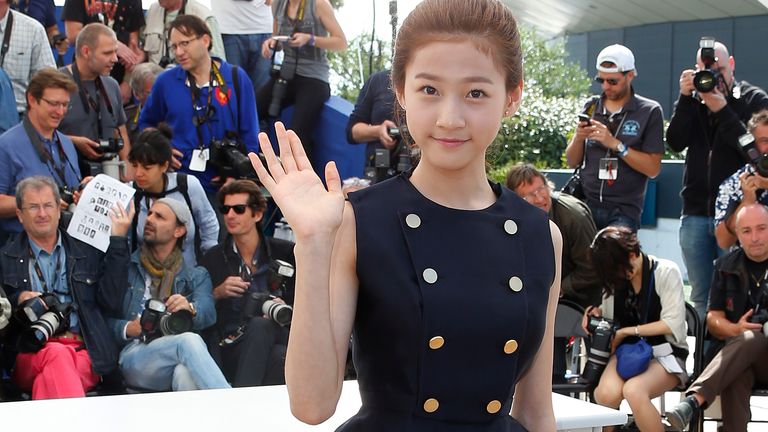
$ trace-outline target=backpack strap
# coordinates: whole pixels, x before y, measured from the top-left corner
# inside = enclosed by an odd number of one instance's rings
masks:
[[[195,224],[195,231],[193,240],[195,249],[195,253],[198,258],[202,257],[200,229],[199,223],[195,219],[191,200],[188,191],[188,174],[184,173],[177,173],[177,187],[166,193],[177,192],[181,193],[189,209]]]

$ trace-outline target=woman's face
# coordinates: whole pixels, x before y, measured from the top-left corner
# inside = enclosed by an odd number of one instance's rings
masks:
[[[508,92],[505,83],[505,75],[493,62],[490,56],[480,51],[469,39],[456,41],[437,41],[429,43],[414,51],[413,56],[405,70],[405,80],[402,92],[398,92],[398,101],[406,111],[409,132],[421,151],[421,163],[426,163],[443,170],[457,170],[473,164],[484,166],[486,149],[494,140],[498,132],[502,117],[513,113],[522,95],[522,84]]]
[[[136,185],[141,189],[150,190],[155,190],[163,187],[163,175],[167,170],[169,166],[168,162],[161,164],[144,164],[133,162],[132,166],[134,170],[134,177]]]
[[[627,279],[632,280],[636,276],[640,275],[642,270],[642,260],[641,256],[634,253],[629,254],[630,267],[627,273]]]

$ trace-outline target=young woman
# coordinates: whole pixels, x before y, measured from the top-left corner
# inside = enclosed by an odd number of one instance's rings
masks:
[[[664,430],[659,413],[650,401],[679,384],[686,384],[685,361],[688,354],[686,339],[685,306],[682,279],[678,266],[672,261],[661,259],[642,253],[636,234],[627,227],[609,226],[598,232],[590,249],[591,258],[604,287],[605,296],[600,307],[586,308],[583,324],[585,328],[588,316],[602,316],[612,319],[618,328],[613,339],[612,353],[619,345],[636,342],[642,336],[654,348],[655,354],[661,354],[661,345],[681,369],[668,371],[657,359],[651,359],[646,371],[625,381],[618,373],[616,356],[612,354],[593,394],[597,403],[613,408],[618,408],[622,400],[626,399],[630,406],[637,426],[643,432]]]
[[[142,243],[144,226],[148,210],[155,200],[166,196],[184,202],[189,206],[193,216],[194,226],[186,235],[182,248],[185,264],[193,267],[202,253],[218,244],[219,224],[215,213],[197,177],[180,173],[167,172],[172,160],[171,132],[167,127],[156,128],[148,128],[141,132],[131,147],[128,158],[134,172],[134,181],[128,184],[137,190],[134,200],[137,207],[133,225],[132,250]]]
[[[340,427],[339,431],[505,431],[555,431],[551,395],[552,348],[554,313],[559,292],[561,236],[544,214],[507,189],[486,180],[485,153],[498,132],[502,117],[514,114],[522,97],[522,66],[519,36],[513,14],[498,0],[425,0],[405,19],[398,35],[392,69],[393,87],[416,145],[421,149],[421,160],[414,170],[350,195],[348,204],[343,199],[338,171],[332,162],[325,167],[327,190],[313,170],[296,134],[276,124],[281,155],[278,160],[265,134],[260,136],[269,171],[251,154],[254,166],[295,232],[297,270],[295,308],[285,370],[293,414],[303,421],[318,424],[332,415],[338,402],[350,336],[354,327],[353,350],[363,405],[359,413]]]

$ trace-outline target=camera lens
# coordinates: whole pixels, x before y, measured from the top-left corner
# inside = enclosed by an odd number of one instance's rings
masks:
[[[696,90],[702,93],[707,93],[712,91],[715,87],[717,83],[717,76],[710,70],[702,70],[695,73],[693,82]]]
[[[192,328],[193,315],[187,310],[181,310],[170,314],[165,315],[161,318],[160,325],[162,334],[167,335],[175,335],[190,331]]]

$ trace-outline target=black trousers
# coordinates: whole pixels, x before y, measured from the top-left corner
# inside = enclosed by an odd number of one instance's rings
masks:
[[[294,112],[290,125],[285,126],[293,130],[299,137],[310,160],[314,163],[313,152],[315,145],[312,136],[318,123],[324,103],[330,96],[330,87],[328,83],[321,80],[296,75],[287,85],[281,105],[281,109],[294,105]],[[269,107],[272,101],[276,79],[271,77],[268,82],[257,91],[256,100],[258,114],[263,131],[272,131],[275,119],[268,116]]]
[[[270,320],[260,317],[255,317],[248,324],[245,333],[236,343],[222,347],[218,346],[218,339],[206,338],[209,350],[229,382],[235,387],[240,387],[285,384],[284,372],[285,358],[287,348],[288,330]]]

